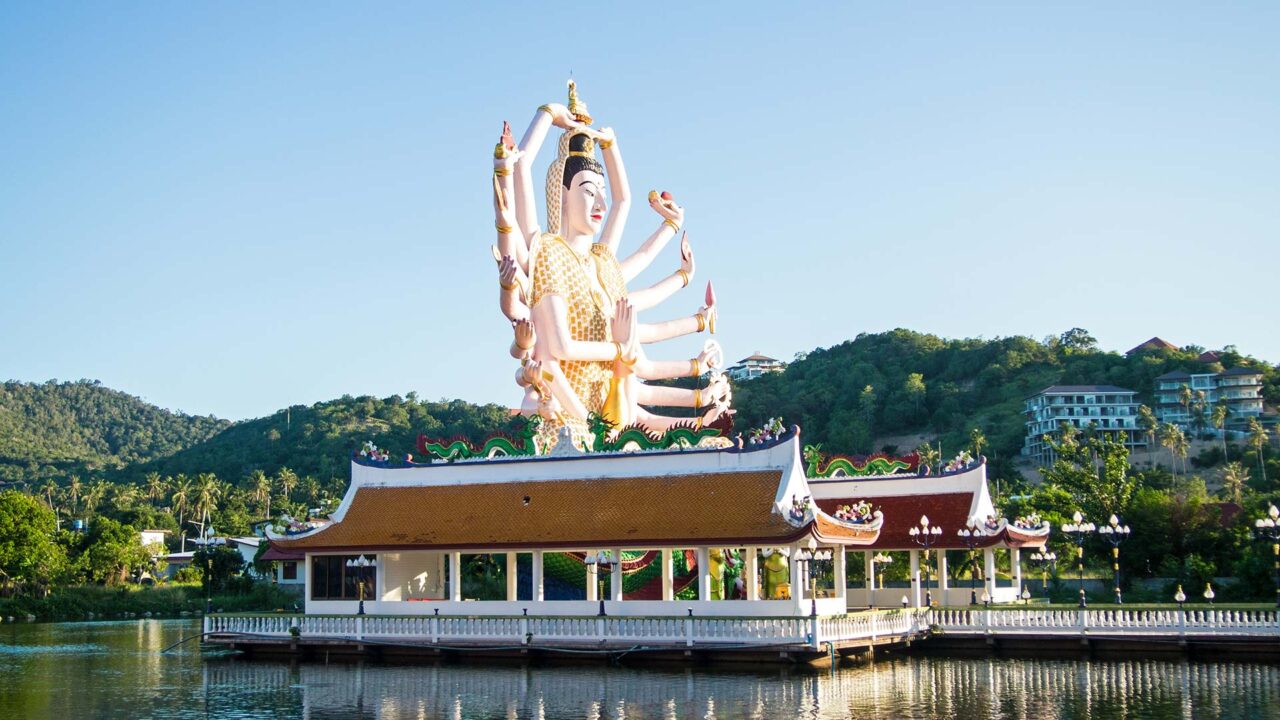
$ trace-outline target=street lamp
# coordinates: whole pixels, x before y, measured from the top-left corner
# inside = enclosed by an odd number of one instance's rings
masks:
[[[1131,531],[1130,526],[1122,525],[1116,514],[1111,514],[1108,525],[1102,527],[1097,530],[1098,534],[1113,547],[1113,565],[1114,589],[1117,605],[1122,604],[1122,594],[1120,583],[1119,546],[1128,538]]]
[[[1215,596],[1211,583],[1206,583],[1206,588],[1203,594],[1203,596],[1210,605],[1212,606]]]
[[[1096,526],[1090,522],[1085,522],[1081,513],[1078,511],[1073,514],[1072,522],[1063,524],[1062,529],[1077,546],[1077,564],[1079,584],[1079,608],[1087,607],[1086,596],[1083,583],[1083,560],[1084,554],[1083,545],[1088,535],[1096,531]]]
[[[213,559],[206,546],[205,553],[205,561],[206,571],[204,576],[206,593],[206,615],[212,612],[211,590],[212,582],[212,577]]]
[[[1272,543],[1274,573],[1276,588],[1276,607],[1280,609],[1280,510],[1273,503],[1268,510],[1267,517],[1255,520],[1255,537],[1259,540]]]
[[[368,574],[376,569],[377,565],[376,557],[371,559],[362,554],[356,558],[350,559],[345,562],[346,566],[355,572],[357,579],[357,584],[359,604],[358,609],[358,615],[365,615],[365,590],[367,582],[366,578]]]
[[[1029,589],[1024,585],[1022,590],[1021,597],[1024,605],[1028,604],[1031,596]]]
[[[884,565],[894,562],[892,556],[882,552],[876,554],[872,559],[873,569],[873,587],[875,584],[876,579],[874,575],[878,569],[879,574],[879,589],[884,589],[883,580]]]
[[[957,531],[961,540],[968,549],[969,554],[971,595],[970,600],[971,605],[977,605],[976,583],[977,565],[975,551],[977,547],[987,535],[984,525],[976,518],[971,517],[968,521],[967,526]]]
[[[1031,561],[1042,569],[1042,589],[1045,595],[1048,599],[1047,584],[1047,577],[1055,570],[1057,558],[1056,553],[1042,551],[1038,551],[1029,556]]]
[[[589,566],[595,566],[597,573],[596,579],[599,604],[598,616],[601,617],[607,616],[603,590],[599,587],[600,579],[600,571],[603,570],[607,573],[611,571],[613,562],[611,552],[606,550],[602,550],[597,553],[587,553],[584,562]]]
[[[940,526],[931,526],[927,516],[922,515],[917,526],[913,526],[908,533],[914,541],[924,549],[926,607],[932,607],[932,600],[929,580],[930,576],[928,550],[939,541],[943,530]]]

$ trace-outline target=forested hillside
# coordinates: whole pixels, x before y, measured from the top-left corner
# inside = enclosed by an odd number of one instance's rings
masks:
[[[1280,400],[1280,376],[1275,367],[1228,348],[1220,352],[1221,362],[1208,365],[1195,362],[1203,348],[1192,346],[1177,350],[1144,353],[1133,357],[1098,350],[1095,339],[1079,328],[1039,342],[1027,337],[952,340],[902,329],[879,334],[860,334],[856,339],[825,349],[818,349],[790,364],[784,373],[769,375],[738,385],[735,394],[739,425],[757,426],[770,416],[781,416],[787,424],[800,423],[809,442],[818,442],[831,452],[864,453],[879,450],[874,439],[910,431],[941,435],[945,446],[958,449],[969,444],[969,431],[978,427],[986,434],[991,453],[1008,458],[1018,452],[1024,436],[1023,399],[1052,384],[1111,384],[1138,390],[1141,402],[1151,402],[1152,379],[1174,369],[1205,373],[1242,365],[1262,369],[1268,406]]]
[[[75,382],[50,381],[40,384],[7,382],[0,386],[0,481],[62,479],[69,475],[117,471],[129,465],[166,456],[209,439],[230,424],[225,420],[169,412],[122,392],[103,387],[96,381],[83,380]]]
[[[211,473],[228,480],[238,480],[258,469],[270,475],[286,467],[303,476],[312,476],[325,480],[349,477],[350,455],[369,439],[398,457],[413,452],[419,432],[434,437],[462,436],[477,441],[496,431],[509,429],[512,419],[509,409],[496,405],[476,405],[459,400],[434,402],[418,400],[413,392],[406,397],[394,396],[385,399],[345,396],[340,399],[281,410],[271,416],[235,423],[209,440],[162,459],[131,468],[128,474],[133,479],[152,471],[165,475]]]

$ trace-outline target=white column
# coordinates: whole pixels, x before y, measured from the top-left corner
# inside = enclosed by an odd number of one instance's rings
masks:
[[[788,580],[789,578],[790,591],[792,600],[798,604],[805,599],[805,583],[801,573],[802,565],[797,558],[800,548],[793,547],[788,561],[789,567]]]
[[[875,607],[876,603],[875,563],[873,561],[873,551],[862,551],[864,560],[865,576],[864,584],[867,592],[867,598],[868,606]]]
[[[984,581],[987,591],[993,602],[994,602],[996,586],[996,572],[994,552],[993,548],[985,548],[983,551],[985,580]]]
[[[598,594],[599,591],[598,586],[598,564],[594,563],[585,564],[586,572],[586,599],[589,601],[596,601],[599,599]],[[587,551],[588,556],[595,553],[592,551]]]
[[[610,599],[614,601],[623,601],[623,577],[622,554],[621,548],[615,548],[611,550],[614,561],[612,568],[610,587]]]
[[[674,587],[673,550],[669,548],[661,550],[660,560],[661,564],[662,590],[662,600],[667,602],[674,601]]]
[[[911,588],[910,599],[912,607],[922,607],[922,599],[920,555],[920,550],[909,550],[910,562],[910,576]]]
[[[506,597],[507,601],[515,602],[518,598],[518,574],[517,553],[513,552],[506,552]]]
[[[531,597],[533,601],[540,602],[544,600],[544,580],[543,551],[539,550],[535,550],[532,554],[532,593]]]
[[[758,601],[760,592],[758,560],[759,548],[753,546],[745,548],[746,554],[743,573],[744,586],[747,601]]]
[[[1023,587],[1023,579],[1019,548],[1010,548],[1011,561],[1011,565],[1013,576],[1014,589],[1021,595]]]
[[[834,578],[836,586],[836,597],[847,600],[847,550],[842,546],[836,546],[832,549],[834,564]]]
[[[386,556],[382,554],[375,553],[373,557],[376,561],[375,571],[374,596],[372,599],[377,602],[382,601],[385,593],[386,566],[385,568]]]
[[[696,557],[698,577],[698,598],[701,602],[710,600],[710,584],[711,578],[709,568],[709,549],[706,547],[698,547],[696,550]]]
[[[312,557],[310,553],[305,553],[302,567],[304,574],[304,602],[303,607],[306,612],[307,606],[311,601],[312,595]]]
[[[937,551],[938,565],[937,569],[938,575],[938,585],[940,592],[940,596],[939,600],[940,604],[945,604],[946,595],[949,588],[949,580],[948,578],[949,570],[946,550],[939,548]]]
[[[451,552],[448,554],[449,560],[449,586],[450,600],[457,602],[462,600],[461,575],[461,552]]]

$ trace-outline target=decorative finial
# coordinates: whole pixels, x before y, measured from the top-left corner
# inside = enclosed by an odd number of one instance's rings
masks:
[[[568,82],[568,99],[567,108],[571,114],[573,114],[578,121],[586,125],[590,125],[592,120],[586,103],[579,98],[576,89],[576,84],[571,78]]]

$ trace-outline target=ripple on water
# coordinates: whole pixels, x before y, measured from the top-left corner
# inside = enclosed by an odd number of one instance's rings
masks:
[[[103,645],[88,643],[41,645],[15,645],[0,643],[0,656],[32,656],[66,654],[99,654],[107,652],[107,648]]]

